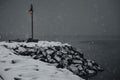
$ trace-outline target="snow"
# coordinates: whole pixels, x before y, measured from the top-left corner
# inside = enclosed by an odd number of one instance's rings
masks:
[[[4,47],[4,46],[1,45],[9,45],[10,48],[12,48],[18,46],[20,45],[18,44],[23,44],[28,46],[31,47],[36,46],[36,44],[39,44],[37,45],[41,47],[50,46],[61,46],[66,45],[71,46],[68,44],[63,44],[59,42],[52,42],[44,41],[40,41],[37,43],[27,43],[23,42],[19,43],[15,42],[11,43],[5,42],[0,42],[0,74],[4,79],[5,80],[85,80],[81,78],[76,75],[73,74],[73,73],[66,69],[60,69],[59,67],[59,69],[54,66],[49,64],[49,63],[42,62],[38,60],[35,60],[30,57],[26,56],[22,56],[16,55],[9,49]],[[24,51],[24,49],[20,48],[20,49]],[[0,76],[0,80],[2,80],[1,78]]]
[[[11,42],[13,43],[5,42],[0,42],[0,45],[9,45],[10,48],[13,48],[20,45],[27,45],[27,47],[32,47],[36,46],[41,47],[46,47],[59,46],[63,46],[67,45],[68,46],[72,46],[70,44],[66,43],[64,43],[64,44],[60,42],[56,42],[52,41],[51,42],[47,41],[38,41],[40,42],[35,43],[37,42],[32,42],[28,43],[24,42],[18,42],[20,43],[16,42]]]

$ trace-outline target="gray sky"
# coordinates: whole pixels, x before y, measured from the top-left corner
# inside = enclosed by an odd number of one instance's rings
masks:
[[[31,30],[30,29],[31,27],[30,22],[30,15],[28,12],[28,11],[30,8],[30,4],[33,3],[34,11],[34,27],[35,35],[120,35],[120,31],[119,33],[120,27],[120,10],[119,6],[120,2],[119,0],[32,0],[0,0],[0,34],[3,35],[9,36],[12,35],[22,35],[27,36],[29,35]]]

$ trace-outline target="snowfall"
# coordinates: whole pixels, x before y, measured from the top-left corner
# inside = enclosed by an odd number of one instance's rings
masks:
[[[21,55],[24,54],[22,53],[29,49],[31,51],[32,51],[31,48],[32,48],[34,52],[37,49],[42,47],[42,51],[44,49],[46,49],[46,47],[51,47],[58,46],[62,47],[63,46],[72,46],[66,43],[65,44],[58,42],[56,42],[40,41],[36,43],[32,42],[28,43],[24,42],[7,42],[3,41],[5,42],[0,42],[0,80],[84,80],[83,78],[75,74],[75,71],[70,68],[69,69],[65,66],[64,68],[58,68],[57,69],[56,64],[52,64],[48,61],[44,60],[45,61],[41,60],[41,57],[37,58],[35,58],[35,56],[32,52],[32,56]],[[88,70],[91,74],[93,72],[94,74],[94,71],[88,69]],[[96,69],[100,68],[99,65]],[[53,59],[53,63],[57,63],[54,61]],[[88,65],[93,65],[89,63]],[[50,54],[50,50],[48,53]],[[51,61],[52,63],[52,59],[50,59]],[[25,47],[22,46],[24,45]],[[17,54],[20,53],[22,54]],[[36,49],[35,47],[36,45]],[[49,60],[48,58],[47,60]],[[69,70],[70,69],[72,70]]]

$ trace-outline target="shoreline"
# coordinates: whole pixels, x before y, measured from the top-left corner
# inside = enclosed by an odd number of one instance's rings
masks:
[[[25,65],[26,62],[28,61],[28,62],[26,66],[24,66],[27,70],[29,64],[31,64],[36,67],[37,66],[33,65],[33,61],[34,63],[37,59],[42,66],[42,63],[47,64],[55,65],[53,67],[57,69],[65,69],[69,71],[71,73],[76,75],[76,77],[79,76],[80,78],[87,79],[94,76],[99,72],[102,72],[103,70],[103,69],[100,65],[93,61],[85,58],[84,57],[83,53],[78,51],[78,50],[69,44],[65,43],[57,42],[40,41],[36,43],[34,42],[27,43],[25,42],[10,42],[12,43],[6,42],[2,42],[0,43],[1,47],[1,65],[8,64],[10,65],[10,68],[8,68],[8,66],[2,68],[6,73],[6,71],[8,72],[12,70],[14,71],[14,66],[16,71],[17,70],[17,68],[23,69],[17,64],[21,64]],[[29,59],[26,59],[28,56],[32,62],[29,62]],[[33,67],[33,70],[37,70],[38,71],[39,69],[34,69]],[[3,80],[5,79],[3,78],[2,78]],[[63,75],[58,75],[61,76]],[[35,62],[34,64],[36,64]],[[40,68],[40,64],[39,67]],[[46,66],[45,64],[44,66]],[[31,65],[30,67],[32,67]],[[18,71],[19,73],[19,70]]]

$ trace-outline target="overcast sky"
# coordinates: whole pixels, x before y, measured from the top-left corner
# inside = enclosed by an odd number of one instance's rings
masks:
[[[0,34],[9,36],[12,35],[22,35],[26,36],[29,35],[31,30],[30,31],[31,25],[30,26],[31,19],[30,15],[28,12],[29,8],[30,10],[30,5],[32,2],[34,9],[34,29],[35,35],[120,35],[120,7],[119,9],[120,0],[32,0],[0,0]]]

